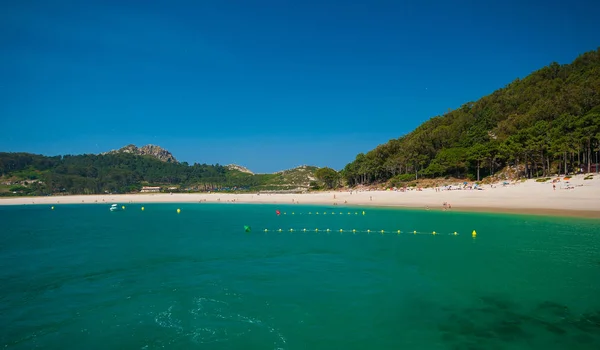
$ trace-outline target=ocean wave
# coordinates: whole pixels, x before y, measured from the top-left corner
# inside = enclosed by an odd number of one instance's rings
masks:
[[[178,318],[177,304],[169,306],[167,310],[158,313],[155,317],[155,323],[161,327],[173,330],[180,337],[185,337],[190,341],[196,344],[221,343],[231,342],[243,336],[253,332],[262,331],[272,336],[274,349],[284,349],[287,343],[286,337],[276,328],[261,319],[237,312],[229,302],[207,297],[196,297],[193,301],[193,307],[188,310],[181,310]],[[185,323],[190,325],[184,327],[182,319],[186,318],[186,313],[192,317]],[[238,296],[236,293],[229,293]]]

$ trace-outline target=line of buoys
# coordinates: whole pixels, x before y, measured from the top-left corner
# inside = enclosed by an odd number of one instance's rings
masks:
[[[290,215],[357,215],[361,214],[360,212],[337,212],[331,211],[333,212],[322,211],[324,212],[309,212],[305,213],[299,212],[300,213],[291,212]],[[276,211],[276,216],[284,215],[288,215],[287,212],[281,212],[277,213]],[[362,214],[362,215],[366,215],[366,211],[362,211]]]
[[[331,233],[336,231],[340,233],[348,232],[352,232],[353,234],[360,233],[364,233],[371,234],[369,233],[391,234],[395,234],[399,235],[403,233],[409,233],[415,235],[419,234],[422,235],[444,235],[438,231],[420,231],[412,230],[414,231],[391,230],[373,230],[369,229],[363,230],[351,229],[345,229],[333,230],[328,228],[326,229],[321,229],[317,228],[313,229],[305,229],[307,228],[298,229],[290,228],[285,230],[281,228],[275,229],[268,229],[266,228],[261,231],[266,232],[282,232],[286,231],[291,232],[324,232]],[[460,234],[456,231],[448,233],[444,234],[449,235],[456,236]],[[249,226],[244,226],[245,232],[249,232]],[[476,234],[475,229],[472,234],[472,237],[475,238]]]

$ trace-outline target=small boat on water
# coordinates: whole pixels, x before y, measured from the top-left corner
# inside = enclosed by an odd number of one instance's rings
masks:
[[[118,209],[118,205],[116,204],[112,204],[110,208],[110,211],[117,211]]]

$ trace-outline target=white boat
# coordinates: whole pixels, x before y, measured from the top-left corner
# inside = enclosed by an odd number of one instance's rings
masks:
[[[118,209],[118,205],[116,204],[112,204],[110,208],[110,211],[117,211]]]

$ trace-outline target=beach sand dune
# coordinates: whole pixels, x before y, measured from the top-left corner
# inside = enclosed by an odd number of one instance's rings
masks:
[[[0,199],[0,205],[63,204],[164,203],[232,203],[293,204],[306,204],[352,206],[380,206],[417,208],[433,210],[470,211],[499,212],[600,218],[600,174],[589,180],[584,180],[584,175],[578,175],[566,180],[561,176],[559,182],[537,182],[533,180],[504,184],[484,185],[482,190],[455,189],[460,186],[453,186],[451,190],[446,188],[399,191],[334,191],[314,192],[303,194],[291,194],[245,193],[241,194],[227,193],[197,193],[189,194],[173,193],[106,195],[86,195],[31,197],[9,197]]]

